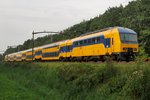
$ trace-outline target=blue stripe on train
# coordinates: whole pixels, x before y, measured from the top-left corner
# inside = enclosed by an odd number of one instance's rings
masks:
[[[104,38],[104,35],[103,35],[96,37],[88,38],[81,40],[73,42],[73,44],[69,50],[68,46],[65,46],[61,48],[59,52],[69,52],[74,48],[78,47],[91,45],[98,44],[104,44],[105,49],[106,48],[110,48],[110,38]],[[99,38],[100,40],[99,41],[95,43],[96,42],[92,42],[92,38],[93,39],[96,38],[94,39]],[[76,45],[77,42],[81,42],[82,40],[82,42],[87,41],[87,43],[83,43],[82,45],[80,44],[81,45]],[[91,43],[88,43],[88,39],[89,41],[90,39]]]

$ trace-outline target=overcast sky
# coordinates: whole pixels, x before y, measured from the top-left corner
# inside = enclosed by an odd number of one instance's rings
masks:
[[[84,20],[87,20],[105,12],[109,7],[113,7],[121,5],[119,4],[127,5],[129,1],[133,1],[131,0],[0,0],[0,51],[6,49],[8,45],[17,45],[21,44],[26,40],[31,38],[31,34],[33,30],[38,31],[48,30],[49,31],[59,31],[78,23]]]

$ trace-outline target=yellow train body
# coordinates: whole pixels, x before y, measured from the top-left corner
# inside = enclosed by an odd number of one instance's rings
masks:
[[[112,27],[114,28],[110,28],[94,32],[81,35],[81,36],[68,40],[58,42],[34,48],[33,56],[33,60],[79,60],[85,60],[89,59],[96,58],[99,60],[103,57],[106,56],[110,56],[114,58],[115,60],[122,59],[127,59],[132,56],[133,57],[138,51],[139,46],[138,44],[137,37],[137,33],[130,29],[121,27]],[[30,49],[24,51],[7,55],[6,54],[5,60],[8,61],[31,61],[32,59],[32,49]]]
[[[32,49],[30,49],[26,51],[25,56],[26,54],[25,61],[32,61]],[[34,52],[33,53],[34,55]]]
[[[18,62],[22,61],[22,53],[20,52],[21,53],[17,53],[16,56],[16,61],[18,61]]]
[[[42,59],[43,61],[50,60],[59,60],[59,42],[55,43],[52,44],[48,45],[47,45],[42,48]]]

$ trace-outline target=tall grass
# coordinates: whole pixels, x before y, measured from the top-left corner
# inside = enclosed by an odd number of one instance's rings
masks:
[[[109,58],[106,62],[101,64],[97,63],[84,63],[72,62],[74,63],[68,62],[51,62],[25,63],[27,62],[21,63],[0,63],[0,99],[9,100],[66,100],[106,100],[104,99],[113,100],[128,100],[126,99],[133,100],[150,100],[150,69],[149,67],[150,63],[143,63],[137,64],[140,62],[132,63],[120,63],[112,62]]]

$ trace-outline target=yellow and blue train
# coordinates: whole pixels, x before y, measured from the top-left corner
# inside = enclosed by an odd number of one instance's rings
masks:
[[[115,60],[132,60],[137,53],[139,49],[139,47],[137,37],[137,33],[134,31],[128,28],[120,27],[111,27],[109,28],[108,28],[93,32],[84,34],[80,36],[75,38],[62,41],[46,45],[34,48],[34,50],[30,49],[14,53],[6,55],[5,57],[5,61],[11,61],[9,62],[18,61],[33,61],[31,60],[38,61],[51,61],[55,60],[68,61],[86,61],[93,60],[97,61],[100,60],[104,60],[105,56],[108,56]]]

